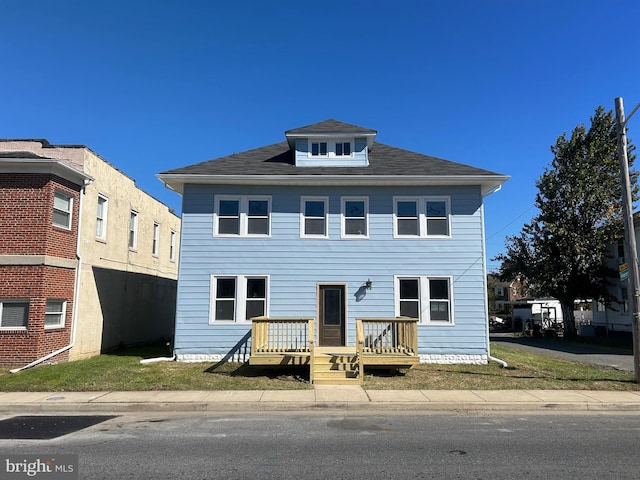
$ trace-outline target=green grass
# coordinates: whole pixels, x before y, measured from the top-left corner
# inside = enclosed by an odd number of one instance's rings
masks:
[[[635,383],[633,373],[619,371],[611,368],[579,363],[527,352],[493,343],[491,347],[492,356],[502,359],[508,363],[508,368],[503,368],[493,361],[486,365],[418,365],[400,375],[391,376],[373,375],[365,375],[365,389],[404,389],[461,390],[474,389],[479,390],[538,389],[561,390],[573,389],[578,390],[640,390],[640,385]]]
[[[8,373],[8,369],[0,370],[0,391],[135,391],[158,390],[253,390],[304,389],[311,388],[308,382],[308,371],[283,371],[271,369],[260,369],[241,364],[226,363],[219,365],[211,363],[192,363],[164,362],[141,365],[140,359],[169,355],[165,345],[125,349],[84,360],[36,367],[13,374]]]
[[[128,349],[84,360],[52,365],[44,365],[10,375],[7,369],[0,370],[0,391],[130,391],[153,390],[264,390],[309,389],[308,369],[294,369],[260,368],[234,363],[221,364],[164,362],[141,365],[140,359],[167,355],[166,347],[162,345]],[[407,371],[366,371],[364,385],[365,389],[433,389],[437,390],[542,389],[609,390],[640,390],[640,385],[635,383],[632,373],[573,362],[526,352],[492,343],[492,355],[504,360],[510,365],[506,369],[493,362],[488,365],[418,365]]]

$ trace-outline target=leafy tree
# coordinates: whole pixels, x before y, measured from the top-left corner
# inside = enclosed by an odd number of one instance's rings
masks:
[[[574,301],[581,298],[607,298],[608,279],[618,273],[606,267],[607,247],[621,238],[623,233],[620,169],[617,157],[617,139],[613,114],[598,106],[593,116],[589,130],[583,125],[576,126],[568,139],[564,133],[551,148],[554,157],[550,165],[536,183],[538,191],[534,202],[540,213],[522,228],[521,234],[506,238],[506,253],[498,255],[495,260],[502,261],[499,273],[501,279],[508,280],[521,273],[525,276],[536,295],[555,297],[562,305],[565,337],[575,336]],[[631,169],[634,201],[637,198],[637,172]],[[628,148],[630,167],[636,157],[632,154],[634,147],[629,141]]]

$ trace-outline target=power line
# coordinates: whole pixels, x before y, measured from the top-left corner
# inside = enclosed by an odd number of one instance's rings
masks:
[[[535,205],[532,205],[529,207],[524,211],[503,227],[492,234],[486,238],[487,240],[494,237],[495,236],[499,233],[503,231],[527,213],[532,209],[535,208]]]

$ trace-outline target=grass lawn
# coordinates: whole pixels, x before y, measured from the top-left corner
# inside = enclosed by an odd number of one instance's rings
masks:
[[[141,365],[140,359],[167,355],[166,345],[126,349],[86,360],[50,365],[43,365],[14,374],[9,374],[7,369],[0,370],[0,391],[125,391],[148,390],[276,390],[313,388],[308,382],[308,369],[274,369],[229,363],[224,364],[163,362]],[[492,355],[505,360],[510,366],[506,369],[493,362],[487,365],[418,365],[407,371],[366,371],[364,389],[485,389],[539,389],[640,390],[640,386],[634,382],[633,374],[612,369],[582,364],[525,352],[492,343]]]

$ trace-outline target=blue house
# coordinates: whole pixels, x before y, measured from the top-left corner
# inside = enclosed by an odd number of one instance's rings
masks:
[[[158,174],[163,183],[183,196],[182,230],[174,348],[179,361],[246,361],[266,365],[310,364],[312,381],[319,384],[325,377],[361,379],[364,366],[409,366],[416,363],[487,363],[489,354],[483,215],[483,200],[509,178],[504,175],[378,143],[375,130],[332,120],[285,131],[286,141]]]

